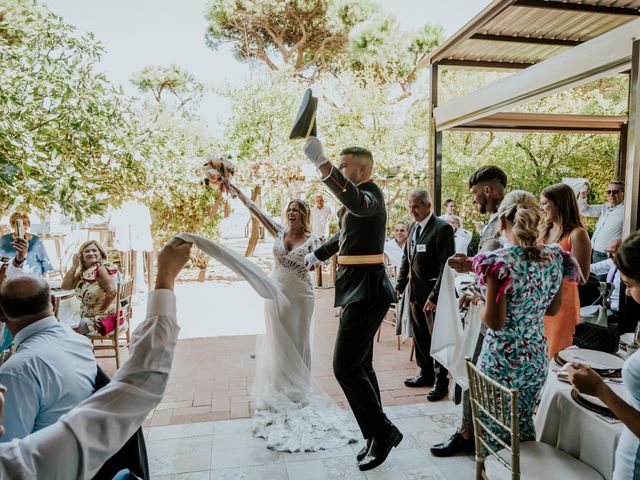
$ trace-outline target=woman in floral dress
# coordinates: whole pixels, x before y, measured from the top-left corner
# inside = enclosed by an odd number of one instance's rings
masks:
[[[89,240],[81,245],[78,252],[74,257],[72,266],[63,279],[62,289],[75,289],[75,295],[80,302],[80,313],[65,322],[82,334],[89,335],[100,335],[100,328],[98,322],[116,314],[116,284],[119,278],[119,273],[116,265],[107,261],[107,256],[103,247],[97,241]]]
[[[547,343],[544,334],[543,316],[547,313],[554,313],[560,305],[561,297],[560,286],[563,278],[578,278],[578,267],[574,258],[556,245],[540,246],[537,241],[540,218],[540,209],[534,196],[524,191],[513,191],[505,197],[498,211],[502,227],[510,246],[494,251],[477,255],[473,260],[474,271],[486,287],[485,304],[481,312],[481,319],[489,327],[477,364],[479,369],[504,386],[517,389],[519,393],[520,440],[524,441],[536,439],[533,421],[533,411],[547,374]],[[504,430],[496,428],[495,433],[506,441]]]

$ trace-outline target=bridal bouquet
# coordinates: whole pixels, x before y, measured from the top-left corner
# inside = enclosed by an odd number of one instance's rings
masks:
[[[220,155],[212,154],[207,157],[207,162],[205,166],[206,183],[223,189],[223,184],[225,180],[229,180],[235,172],[235,165],[227,159]]]

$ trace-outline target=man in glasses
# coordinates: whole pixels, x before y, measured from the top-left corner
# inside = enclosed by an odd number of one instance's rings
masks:
[[[608,246],[613,240],[622,236],[623,219],[624,209],[624,183],[616,180],[609,183],[607,190],[607,203],[596,205],[588,205],[587,198],[589,188],[588,183],[580,193],[578,200],[580,214],[584,216],[599,217],[597,224],[591,239],[592,247],[592,255],[591,264],[608,259],[606,251]]]

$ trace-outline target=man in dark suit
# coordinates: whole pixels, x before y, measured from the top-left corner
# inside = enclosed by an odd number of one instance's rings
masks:
[[[454,230],[446,221],[436,217],[431,211],[431,199],[427,190],[414,190],[409,195],[409,208],[415,222],[410,228],[405,246],[403,259],[396,287],[398,299],[406,289],[409,296],[409,313],[413,331],[416,360],[420,372],[416,377],[405,380],[405,385],[412,387],[435,386],[427,395],[428,401],[438,401],[445,397],[448,391],[448,371],[432,359],[430,354],[431,340],[432,316],[436,307],[439,292],[441,275],[448,258],[455,253]]]
[[[317,138],[310,136],[304,148],[304,153],[320,171],[324,183],[342,204],[339,233],[314,252],[307,255],[305,261],[310,268],[336,254],[338,266],[335,288],[335,306],[342,308],[335,346],[333,362],[334,373],[345,394],[364,437],[367,441],[365,447],[358,453],[359,469],[363,471],[372,469],[383,463],[392,448],[400,443],[403,436],[383,412],[378,384],[372,362],[374,337],[391,303],[395,301],[395,294],[385,270],[383,252],[387,217],[383,193],[371,179],[373,160],[371,152],[359,147],[346,148],[341,152],[339,167],[334,167],[325,156],[321,144]]]

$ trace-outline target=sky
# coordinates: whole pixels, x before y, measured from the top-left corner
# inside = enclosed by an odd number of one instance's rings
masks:
[[[133,74],[149,64],[169,65],[175,63],[192,73],[201,81],[215,88],[230,84],[242,83],[250,77],[252,69],[249,65],[236,61],[226,45],[214,51],[206,46],[204,38],[206,23],[203,14],[208,0],[61,0],[43,0],[51,9],[82,32],[91,31],[107,50],[101,61],[101,67],[113,83],[122,85],[127,93],[136,95],[138,90],[129,82]],[[487,5],[491,0],[378,0],[381,5],[396,16],[403,30],[413,30],[426,23],[436,23],[444,26],[445,37],[449,37]],[[220,124],[229,113],[229,105],[219,97],[209,93],[203,100],[200,112],[212,125]]]

